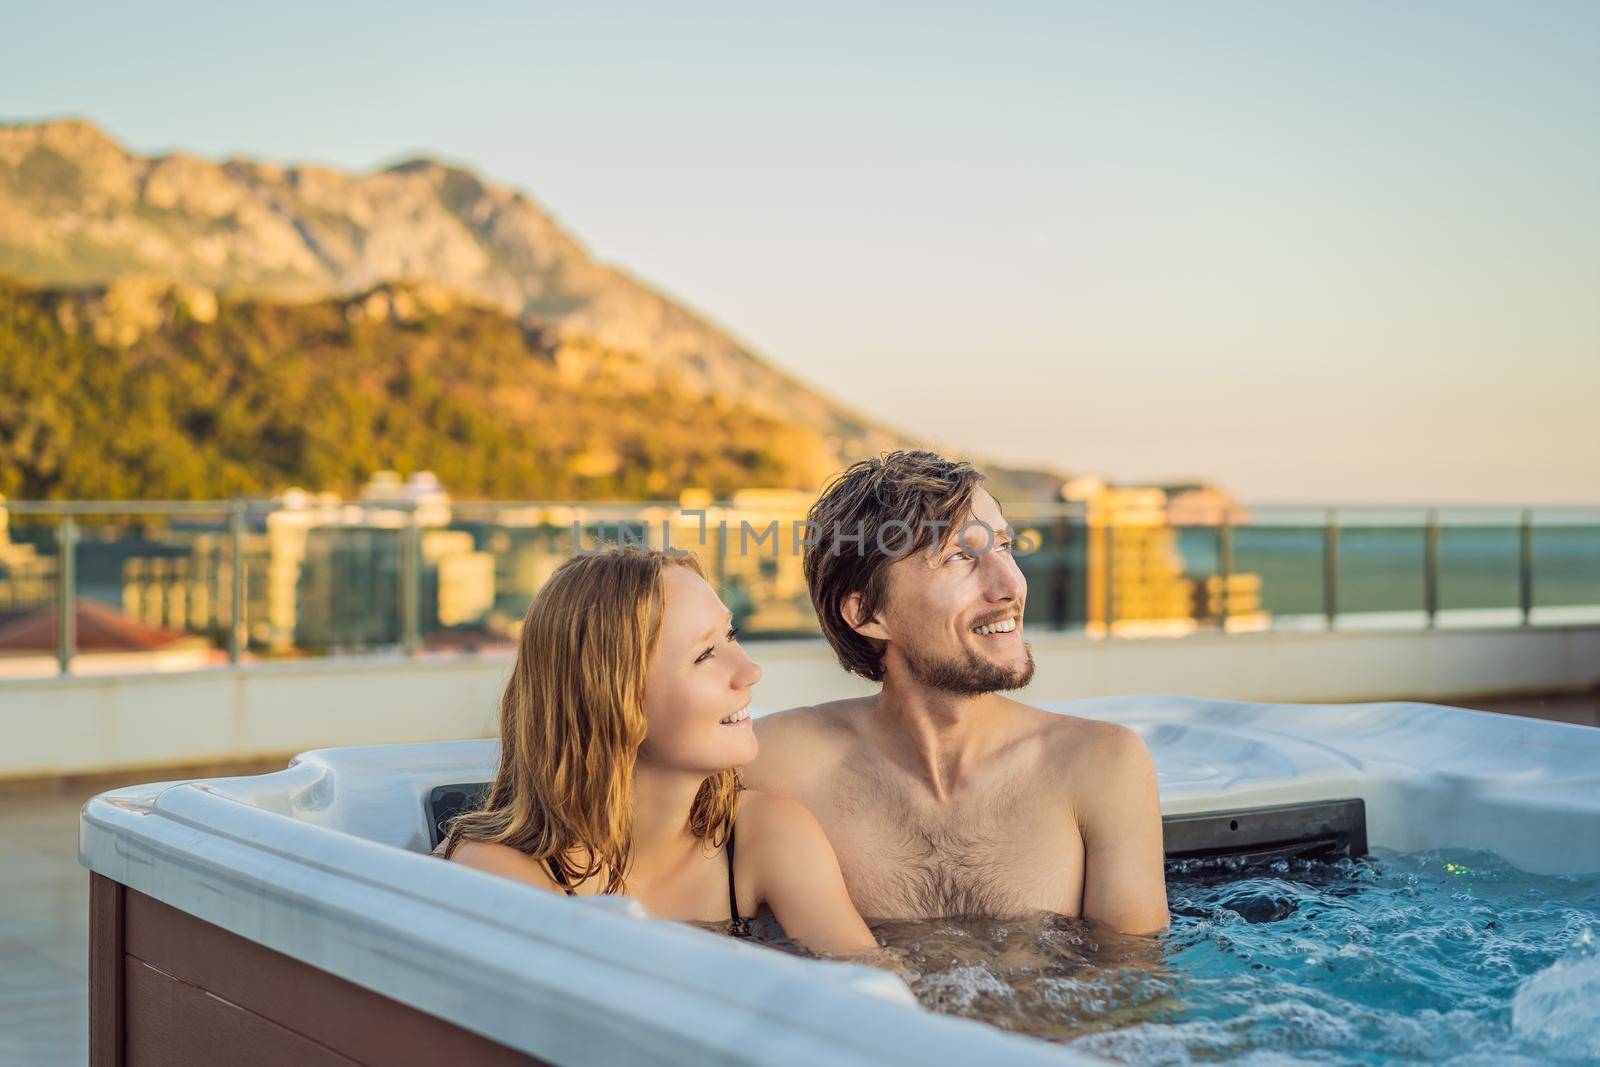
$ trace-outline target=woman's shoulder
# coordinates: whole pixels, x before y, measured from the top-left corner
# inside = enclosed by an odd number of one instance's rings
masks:
[[[875,943],[853,908],[835,853],[819,822],[803,803],[778,795],[753,792],[744,795],[738,820],[740,864],[757,890],[754,903],[768,905],[787,932],[802,943],[826,951],[853,951],[872,947]],[[753,854],[746,867],[744,826],[748,819]]]
[[[558,889],[546,865],[541,861],[511,846],[499,843],[467,840],[461,842],[450,857],[451,861],[491,873],[536,885],[542,888]]]
[[[804,804],[791,798],[762,790],[744,789],[739,792],[738,825],[743,828],[748,822],[758,825],[783,824],[795,821],[815,821],[814,816]]]
[[[756,790],[743,790],[740,795],[739,810],[736,823],[741,847],[747,843],[765,850],[772,848],[780,850],[788,846],[826,839],[819,822],[808,808],[800,802],[777,794]]]

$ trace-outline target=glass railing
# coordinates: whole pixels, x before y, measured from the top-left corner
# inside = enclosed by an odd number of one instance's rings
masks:
[[[731,502],[618,504],[382,501],[5,502],[0,510],[0,676],[197,669],[239,662],[349,654],[419,654],[512,649],[526,607],[547,577],[576,550],[623,542],[696,551],[746,635],[758,639],[818,634],[801,567],[805,501],[796,494],[755,492]],[[1286,630],[1600,624],[1600,509],[1239,508],[1176,525],[1151,509],[1106,512],[1070,503],[1010,505],[1005,512],[1019,537],[1017,561],[1030,585],[1025,620],[1031,629],[1101,638]]]

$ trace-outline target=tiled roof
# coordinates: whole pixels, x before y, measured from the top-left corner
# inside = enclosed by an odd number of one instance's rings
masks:
[[[190,635],[144,624],[126,617],[109,605],[89,598],[77,598],[75,602],[76,648],[80,652],[147,651],[161,649],[187,639]],[[27,610],[0,615],[0,654],[51,652],[56,648],[58,612],[54,603]]]

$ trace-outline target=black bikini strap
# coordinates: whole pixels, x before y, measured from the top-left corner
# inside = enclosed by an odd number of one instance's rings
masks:
[[[750,934],[748,921],[740,915],[737,898],[734,869],[735,855],[734,825],[730,821],[726,846],[730,919],[730,932],[735,936],[744,937]],[[545,861],[552,876],[568,896],[576,895],[558,864],[551,858]]]
[[[748,937],[750,933],[748,921],[741,916],[738,904],[735,883],[735,847],[734,824],[730,819],[726,844],[728,889],[730,920],[730,933],[737,937]]]
[[[562,888],[567,896],[572,896],[576,895],[560,867],[553,858],[545,860],[553,878]]]

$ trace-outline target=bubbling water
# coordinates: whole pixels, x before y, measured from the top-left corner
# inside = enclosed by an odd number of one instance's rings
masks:
[[[1131,1064],[1445,1062],[1487,1065],[1589,1063],[1600,1060],[1600,877],[1533,876],[1486,852],[1393,853],[1381,850],[1361,861],[1286,861],[1251,869],[1174,863],[1167,872],[1172,928],[1157,938],[1130,937],[1090,923],[1046,913],[1018,918],[872,922],[921,1004]],[[756,923],[757,938],[797,952],[770,920]]]
[[[1522,984],[1513,1000],[1512,1015],[1513,1028],[1519,1036],[1562,1054],[1581,1056],[1600,1062],[1600,940],[1591,929],[1585,929],[1562,959]]]

